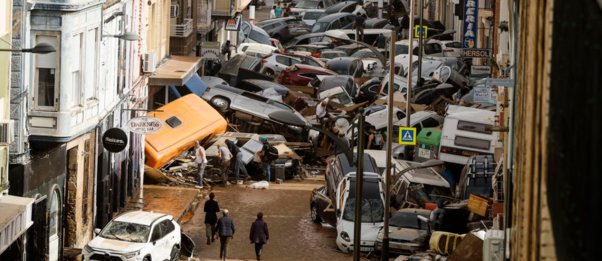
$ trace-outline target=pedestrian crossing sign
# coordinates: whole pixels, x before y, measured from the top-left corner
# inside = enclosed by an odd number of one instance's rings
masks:
[[[399,144],[402,145],[416,145],[416,128],[412,127],[400,127],[399,130]]]

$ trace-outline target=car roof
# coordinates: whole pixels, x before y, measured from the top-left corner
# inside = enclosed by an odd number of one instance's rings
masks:
[[[333,13],[335,14],[330,14],[322,17],[316,21],[316,23],[325,22],[330,22],[338,19],[342,17],[353,15],[354,14],[348,13]]]
[[[331,66],[332,65],[348,64],[352,62],[358,60],[362,60],[355,57],[337,57],[328,61],[327,65]]]
[[[305,64],[296,64],[292,66],[295,66],[301,69],[310,69],[323,72],[331,73],[332,75],[336,75],[336,72],[332,71],[332,70],[321,67]]]
[[[150,225],[157,220],[163,217],[169,217],[170,219],[174,218],[166,214],[153,212],[139,211],[130,211],[132,212],[127,212],[118,216],[118,217],[114,219],[116,221],[132,223],[144,225]]]
[[[423,120],[428,117],[435,115],[437,115],[437,113],[432,111],[417,111],[410,115],[410,125],[412,126]],[[403,119],[399,120],[394,123],[395,127],[400,125],[405,126],[406,122],[406,118],[404,117]]]
[[[339,153],[341,154],[336,155],[337,161],[339,162],[342,169],[343,175],[347,175],[348,173],[355,172],[356,170],[356,166],[352,165],[348,162],[347,158],[344,153]],[[364,156],[364,164],[363,168],[364,172],[369,172],[378,173],[378,168],[375,161],[374,160],[370,155],[365,153]],[[357,153],[354,153],[354,158],[357,158]]]
[[[446,119],[453,119],[466,120],[472,122],[487,124],[493,124],[494,120],[495,112],[487,110],[480,109],[453,105],[449,105],[446,111]]]
[[[283,88],[288,89],[288,88],[280,84],[270,81],[258,79],[246,79],[242,81],[250,84],[255,85],[263,89],[276,88]]]
[[[328,13],[333,13],[337,12],[342,9],[348,6],[353,5],[357,5],[357,2],[355,1],[341,1],[343,2],[339,2],[325,9],[325,12]]]
[[[448,182],[431,168],[423,168],[421,169],[416,169],[408,171],[402,175],[409,180],[409,181],[413,183],[431,185],[441,187],[449,188],[450,186]],[[395,159],[396,165],[403,169],[408,168],[418,163],[413,162]]]
[[[226,85],[218,84],[219,85],[215,85],[213,88],[221,89],[223,90],[237,94],[241,94],[246,91],[237,88]],[[212,89],[208,90],[209,91]]]

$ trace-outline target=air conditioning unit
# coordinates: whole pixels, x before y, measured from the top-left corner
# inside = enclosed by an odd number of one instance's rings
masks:
[[[148,52],[150,53],[145,53],[143,56],[143,72],[151,73],[155,71],[156,57],[154,52]]]
[[[5,121],[7,120],[3,121],[0,121],[0,145],[8,145],[13,142],[14,138],[14,122],[11,120]]]
[[[175,4],[172,4],[170,7],[170,17],[173,18],[178,17],[179,5]]]

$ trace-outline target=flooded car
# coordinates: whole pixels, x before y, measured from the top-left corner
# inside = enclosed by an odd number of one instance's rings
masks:
[[[147,261],[154,260],[178,260],[181,248],[181,230],[179,224],[169,215],[158,213],[139,211],[133,211],[122,214],[107,224],[98,235],[85,246],[82,253],[85,260],[143,260]]]

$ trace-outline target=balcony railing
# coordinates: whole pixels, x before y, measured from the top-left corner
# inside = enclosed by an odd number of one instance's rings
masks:
[[[184,23],[182,24],[173,24],[171,25],[171,29],[170,36],[173,37],[187,37],[192,33],[193,29],[193,19],[184,19]]]

